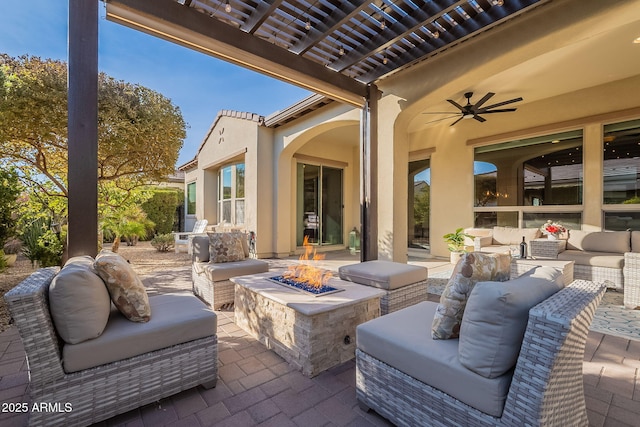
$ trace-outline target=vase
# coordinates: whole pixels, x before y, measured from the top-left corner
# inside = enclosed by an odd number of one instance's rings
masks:
[[[558,236],[554,234],[548,234],[547,236],[548,240],[558,240]]]

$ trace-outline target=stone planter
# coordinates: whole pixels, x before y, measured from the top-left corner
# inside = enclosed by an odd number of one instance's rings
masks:
[[[14,265],[16,261],[17,257],[17,254],[6,254],[4,255],[8,266],[10,267]]]

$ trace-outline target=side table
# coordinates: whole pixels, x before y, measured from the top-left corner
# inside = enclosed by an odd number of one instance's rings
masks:
[[[558,254],[566,249],[566,240],[562,239],[555,240],[543,239],[534,239],[530,241],[530,253],[532,258],[537,259],[557,259]]]
[[[562,271],[563,281],[564,285],[566,286],[573,282],[574,278],[574,261],[533,259],[513,259],[511,263],[510,278],[513,279],[521,275],[537,266],[549,266],[558,269]]]

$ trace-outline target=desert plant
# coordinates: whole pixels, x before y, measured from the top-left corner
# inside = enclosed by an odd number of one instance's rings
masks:
[[[22,251],[23,253],[31,262],[33,266],[38,261],[41,267],[56,266],[61,264],[63,249],[62,239],[50,229],[50,220],[40,218],[27,225],[23,231],[22,238],[24,245]]]
[[[5,254],[3,250],[0,250],[0,273],[5,271],[8,267],[8,262],[6,258],[5,259]]]
[[[465,233],[463,228],[458,228],[452,233],[445,234],[443,237],[448,246],[449,251],[454,252],[465,252],[465,246],[464,242],[466,237],[473,239],[473,236],[469,235]]]
[[[169,233],[165,234],[162,234],[154,236],[150,243],[155,248],[160,252],[167,252],[173,249],[175,240],[173,235]]]

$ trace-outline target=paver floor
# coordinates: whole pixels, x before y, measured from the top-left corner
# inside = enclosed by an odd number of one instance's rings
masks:
[[[349,361],[311,379],[294,370],[280,357],[249,336],[233,322],[233,311],[218,311],[219,365],[219,380],[216,388],[207,390],[200,386],[97,424],[97,426],[141,426],[148,427],[171,426],[293,426],[385,426],[390,424],[374,412],[365,413],[358,408],[355,395],[355,362]],[[591,332],[586,347],[583,373],[590,426],[640,426],[640,340],[632,340]],[[23,348],[16,328],[12,327],[0,335],[0,406],[12,402],[29,402],[26,393],[28,378]],[[165,290],[190,289],[189,267],[180,267],[165,271],[159,270],[145,276],[144,281],[151,293]],[[26,426],[26,415],[2,411],[0,415],[0,426]],[[436,270],[440,261],[424,261]],[[335,269],[339,261],[329,259],[328,263]]]

